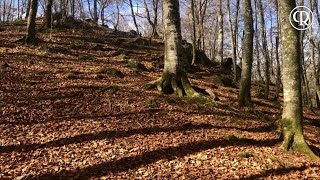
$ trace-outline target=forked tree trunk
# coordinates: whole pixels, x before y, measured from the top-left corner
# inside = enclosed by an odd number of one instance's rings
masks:
[[[252,11],[251,0],[244,0],[242,1],[243,7],[244,27],[244,31],[243,46],[242,44],[243,50],[242,69],[240,85],[240,92],[238,101],[240,106],[251,106],[252,104],[251,99],[251,95],[250,91],[251,87],[251,71],[252,67],[253,51],[253,22]]]
[[[27,44],[31,43],[35,40],[36,30],[36,21],[35,23],[37,11],[38,5],[38,0],[31,0],[31,4],[30,9],[28,20],[27,27],[27,32],[26,36],[25,41]]]
[[[302,110],[301,83],[300,73],[301,73],[300,49],[299,36],[299,32],[291,26],[289,19],[290,13],[296,6],[295,0],[279,0],[280,21],[281,25],[281,42],[283,61],[283,79],[284,97],[283,104],[282,127],[282,131],[283,145],[284,149],[289,150],[297,151],[307,155],[313,158],[318,158],[310,149],[307,144],[304,138],[303,133],[302,119],[303,115]]]
[[[179,1],[175,0],[163,0],[163,7],[164,29],[165,46],[164,67],[164,71],[161,80],[157,84],[158,90],[163,93],[168,94],[175,94],[179,96],[183,96],[185,95],[190,96],[194,96],[199,94],[191,87],[190,82],[189,82],[185,72],[182,71],[181,52],[182,48],[181,43],[182,39],[181,34],[181,25],[179,9]]]

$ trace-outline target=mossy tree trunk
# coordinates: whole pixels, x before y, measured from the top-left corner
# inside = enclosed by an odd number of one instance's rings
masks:
[[[47,0],[46,2],[45,17],[45,21],[44,28],[48,29],[52,27],[51,26],[52,18],[51,20],[52,14],[52,6],[53,0]]]
[[[300,49],[299,36],[299,32],[291,26],[289,19],[290,12],[296,7],[295,0],[280,0],[279,3],[280,18],[281,32],[281,42],[283,61],[283,77],[284,99],[283,104],[282,127],[282,131],[283,145],[284,149],[289,150],[297,151],[307,155],[313,158],[317,158],[317,156],[311,151],[306,142],[303,135],[302,116],[302,105],[301,84],[301,80],[300,76],[301,72]]]
[[[158,82],[157,86],[159,91],[166,94],[175,94],[179,96],[185,96],[183,95],[191,96],[199,95],[191,86],[186,75],[182,70],[181,51],[182,51],[181,40],[182,42],[181,31],[181,25],[179,9],[179,1],[173,0],[164,0],[163,3],[164,27],[165,42],[164,71],[160,81]]]
[[[36,17],[38,5],[38,0],[31,0],[31,4],[30,9],[28,20],[27,27],[27,32],[25,40],[26,43],[28,44],[34,41],[35,40],[36,32]]]
[[[240,92],[238,101],[240,106],[251,106],[252,104],[251,99],[251,95],[250,91],[251,87],[251,72],[252,68],[253,50],[253,22],[252,11],[251,0],[244,0],[242,1],[243,5],[244,29],[243,48],[242,69],[240,85]]]

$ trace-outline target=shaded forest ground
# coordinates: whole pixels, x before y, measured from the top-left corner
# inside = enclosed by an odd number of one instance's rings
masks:
[[[211,68],[197,67],[197,72],[188,74],[192,84],[203,89],[212,89],[220,103],[215,106],[206,105],[194,99],[161,95],[155,90],[146,88],[145,84],[160,77],[162,72],[163,46],[160,40],[151,43],[123,32],[117,32],[101,27],[93,27],[88,23],[74,22],[71,26],[49,32],[42,32],[37,35],[41,40],[36,46],[27,46],[13,42],[24,36],[26,22],[0,25],[0,178],[33,179],[66,179],[70,178],[79,179],[89,178],[96,179],[145,179],[149,178],[162,179],[193,179],[199,177],[203,179],[307,179],[320,179],[320,165],[299,154],[283,152],[279,139],[278,121],[281,117],[281,103],[265,100],[258,97],[257,86],[253,84],[254,109],[237,107],[236,99],[239,89],[225,86],[231,75],[224,74],[218,66]],[[320,141],[320,117],[319,112],[304,109],[305,137],[315,152],[319,155]]]

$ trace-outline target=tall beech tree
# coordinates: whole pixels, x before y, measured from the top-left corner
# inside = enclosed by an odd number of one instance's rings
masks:
[[[37,11],[38,5],[38,0],[31,0],[30,10],[28,18],[27,27],[27,32],[25,40],[26,43],[28,44],[32,43],[35,39],[36,33],[36,21],[35,23]]]
[[[243,13],[244,21],[244,35],[242,45],[243,48],[242,69],[240,84],[240,91],[238,101],[240,106],[251,106],[252,104],[251,99],[251,95],[250,91],[251,87],[251,72],[252,68],[253,52],[253,18],[252,11],[251,0],[242,0]]]
[[[283,89],[284,93],[282,123],[282,130],[283,146],[285,150],[291,150],[300,152],[309,156],[312,158],[318,158],[310,149],[307,144],[304,138],[303,133],[302,116],[303,118],[302,105],[301,84],[301,80],[300,76],[301,72],[300,49],[301,49],[299,41],[299,33],[290,23],[289,19],[290,13],[296,6],[295,0],[282,0],[278,2],[279,7],[281,34],[281,47],[283,59]]]
[[[164,66],[164,70],[163,74],[161,78],[157,83],[157,87],[160,92],[167,94],[175,94],[179,96],[185,96],[183,95],[191,96],[195,96],[200,95],[191,86],[186,74],[183,70],[183,64],[181,56],[182,48],[181,25],[179,7],[179,1],[175,0],[163,0],[163,7],[164,29],[165,47]]]

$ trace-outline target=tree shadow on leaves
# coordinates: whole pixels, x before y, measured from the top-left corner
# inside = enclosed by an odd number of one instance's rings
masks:
[[[273,175],[283,175],[291,173],[289,172],[298,171],[303,171],[311,167],[320,167],[320,166],[315,165],[307,166],[303,165],[305,166],[293,167],[284,167],[276,169],[270,169],[263,172],[259,174],[255,174],[244,178],[240,178],[243,180],[262,179],[263,179]]]
[[[274,130],[275,126],[273,124],[265,126],[260,127],[248,128],[243,128],[224,126],[214,126],[210,124],[197,124],[187,123],[181,126],[171,127],[150,127],[139,129],[134,129],[123,131],[103,131],[96,133],[90,133],[77,135],[72,137],[62,138],[45,143],[41,144],[42,143],[25,144],[5,146],[0,146],[0,153],[19,152],[26,152],[44,148],[60,147],[71,144],[81,143],[88,142],[96,140],[119,138],[127,137],[138,134],[146,135],[153,134],[160,132],[173,132],[186,131],[202,129],[214,129],[212,128],[221,129],[234,129],[243,131],[254,132],[265,132]]]
[[[199,141],[197,142],[186,143],[176,147],[169,147],[158,149],[153,151],[145,152],[139,155],[135,156],[128,157],[124,157],[120,159],[106,162],[87,167],[81,169],[71,170],[64,170],[57,173],[52,174],[48,173],[35,177],[31,177],[37,179],[66,179],[73,178],[78,179],[82,178],[86,179],[95,176],[100,176],[105,175],[109,173],[114,173],[123,172],[131,169],[135,169],[141,166],[151,164],[159,160],[170,160],[182,157],[202,151],[219,147],[236,146],[258,146],[256,147],[269,146],[267,147],[273,146],[280,142],[279,139],[258,140],[243,138],[239,139],[237,138],[232,140],[220,139]]]

